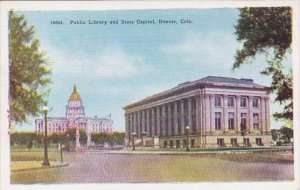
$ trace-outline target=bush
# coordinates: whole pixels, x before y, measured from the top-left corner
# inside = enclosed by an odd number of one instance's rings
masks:
[[[282,142],[281,141],[277,141],[276,144],[276,146],[281,146],[282,144]]]

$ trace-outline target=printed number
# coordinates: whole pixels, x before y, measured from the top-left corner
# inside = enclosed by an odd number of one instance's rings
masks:
[[[50,21],[50,24],[63,24],[63,22],[61,21]]]

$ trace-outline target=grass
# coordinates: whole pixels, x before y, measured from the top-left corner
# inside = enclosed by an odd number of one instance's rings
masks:
[[[43,161],[44,155],[43,149],[38,149],[30,150],[22,149],[20,150],[12,150],[11,153],[11,161]],[[49,150],[48,153],[48,157],[50,161],[55,161],[60,159],[60,155],[58,150]]]
[[[28,168],[40,168],[42,166],[42,162],[40,161],[13,161],[15,162],[11,162],[10,167],[11,170],[18,170]]]

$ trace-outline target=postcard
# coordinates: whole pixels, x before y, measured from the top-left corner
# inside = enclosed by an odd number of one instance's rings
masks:
[[[298,1],[278,2],[273,1],[253,2],[248,1],[220,2],[175,2],[171,1],[157,2],[127,2],[16,2],[1,2],[1,185],[2,189],[76,189],[91,188],[152,189],[156,188],[179,189],[259,189],[263,188],[282,189],[299,189],[299,53],[299,12]]]

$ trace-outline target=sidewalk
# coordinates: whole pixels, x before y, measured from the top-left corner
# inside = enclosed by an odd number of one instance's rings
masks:
[[[42,165],[42,161],[11,161],[10,165],[11,171],[12,172],[16,172],[32,170],[48,169],[53,168],[69,166],[70,164],[65,162],[63,163],[55,161],[50,161],[50,166],[47,166],[43,167]]]
[[[187,155],[185,154],[194,155],[204,155],[210,154],[208,155],[223,154],[238,154],[251,153],[255,153],[262,152],[260,153],[273,152],[280,152],[291,151],[291,147],[262,148],[244,149],[210,149],[204,150],[206,149],[198,150],[192,150],[188,152],[183,149],[179,150],[174,149],[170,150],[163,150],[155,149],[149,150],[144,150],[139,147],[134,151],[133,152],[132,148],[125,148],[121,150],[100,150],[102,151],[96,150],[86,150],[81,152],[100,152],[110,154],[148,154],[169,155]]]

